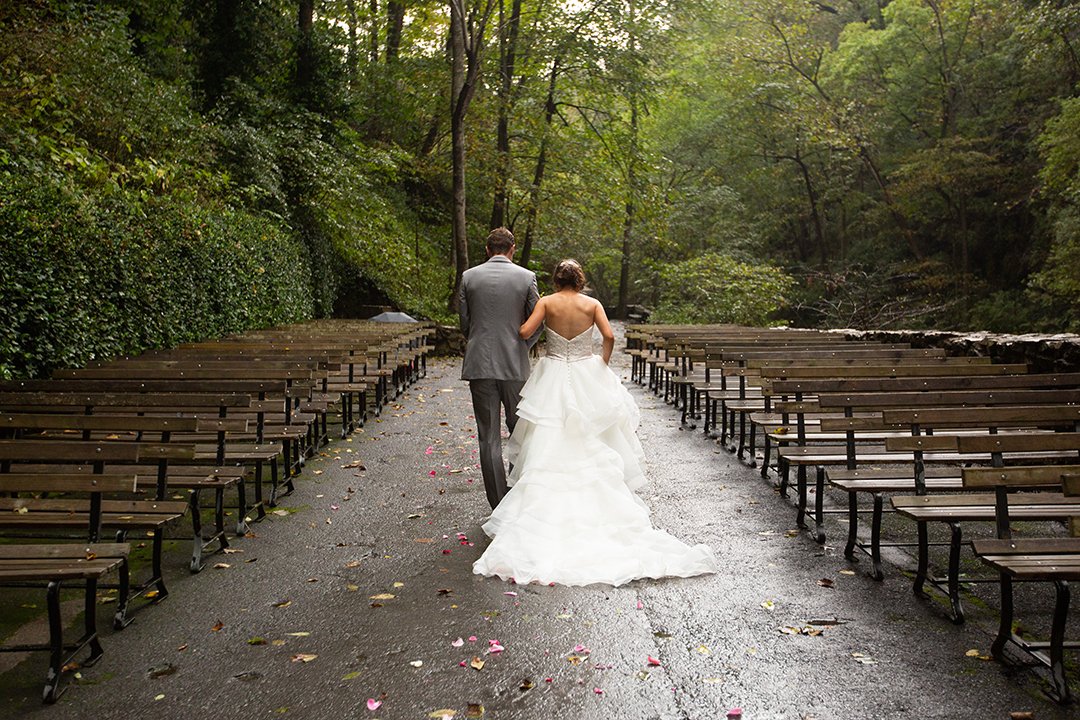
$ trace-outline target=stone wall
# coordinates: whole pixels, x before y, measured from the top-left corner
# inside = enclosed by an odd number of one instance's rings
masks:
[[[438,325],[436,328],[436,334],[434,343],[435,347],[435,354],[439,356],[464,356],[466,341],[464,336],[458,327],[450,325]]]
[[[982,332],[968,333],[910,330],[884,331],[836,330],[850,339],[865,339],[886,342],[906,342],[917,348],[937,347],[944,348],[949,356],[987,356],[1000,363],[1028,363],[1030,372],[1055,372],[1080,371],[1080,335],[1067,334],[1049,335],[1026,334],[1020,335],[995,334]]]

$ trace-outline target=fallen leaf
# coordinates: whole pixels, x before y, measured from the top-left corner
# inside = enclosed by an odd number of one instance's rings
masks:
[[[834,588],[834,581],[829,578],[822,578],[817,581],[817,585],[827,588]]]
[[[370,596],[369,599],[376,600],[385,600],[394,599],[396,595],[388,593],[381,593],[376,595]]]
[[[272,607],[279,608],[284,608],[290,606],[293,602],[290,600],[282,600],[272,604]]]
[[[394,582],[393,585],[394,588],[399,588],[404,587],[404,583],[402,582]]]
[[[482,670],[485,664],[483,660],[482,661],[478,655],[471,660],[469,664],[471,667],[478,671]]]
[[[469,703],[466,710],[466,718],[478,718],[483,716],[485,712],[485,709],[483,705],[474,703]]]
[[[423,666],[423,661],[421,660],[415,660],[409,662],[410,666],[414,667],[415,668],[419,668]]]
[[[283,639],[275,639],[271,641],[271,645],[277,647],[283,646],[287,642]]]
[[[707,646],[703,645],[699,645],[696,650],[699,654],[707,656],[711,655],[711,651]]]
[[[227,569],[231,567],[232,566],[228,563],[220,562],[215,564],[213,567],[215,569]]]
[[[220,620],[211,628],[212,632],[218,632],[224,628],[224,623]]]
[[[453,718],[456,714],[456,710],[452,709],[439,709],[429,713],[428,717],[437,720],[448,720]]]
[[[312,661],[318,657],[316,654],[300,653],[292,656],[291,659],[292,662],[298,662],[307,663]]]
[[[353,560],[346,563],[344,567],[347,568],[355,568],[361,565],[361,560]]]
[[[769,599],[762,602],[761,607],[766,610],[771,612],[775,610],[775,604],[773,600]]]
[[[267,645],[267,640],[262,637],[252,637],[247,640],[247,644],[254,646],[263,645]]]
[[[524,692],[530,690],[535,687],[535,683],[528,679],[524,679],[520,685],[518,689]]]
[[[278,516],[284,517],[290,514],[289,510],[279,509],[278,510],[274,510],[271,514]]]
[[[164,700],[166,696],[163,694],[159,694],[154,697],[155,702],[156,701]]]
[[[294,637],[307,637],[311,635],[311,632],[301,631],[299,632],[295,632],[287,633],[287,635]]]
[[[856,574],[854,570],[844,569],[839,571],[840,574],[849,576],[853,576]]]

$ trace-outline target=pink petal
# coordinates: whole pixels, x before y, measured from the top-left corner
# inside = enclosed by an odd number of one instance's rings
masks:
[[[488,650],[489,654],[499,653],[503,652],[505,648],[498,644],[493,644]]]
[[[465,667],[467,666],[466,661],[463,660],[459,662],[459,667]]]
[[[374,711],[378,709],[382,704],[382,702],[374,699],[375,698],[367,698],[367,707],[370,711]]]
[[[604,690],[600,688],[595,688],[594,687],[593,692],[598,695],[602,695],[604,692]]]
[[[732,719],[736,719],[741,718],[743,713],[741,707],[735,707],[727,710],[727,717]]]
[[[464,640],[460,637],[455,640],[451,642],[451,645],[456,648],[464,645]]]
[[[453,552],[449,549],[443,549],[442,552],[442,554],[448,555],[452,553]]]
[[[574,646],[574,652],[579,653],[589,653],[590,651],[586,646],[579,644]]]
[[[661,666],[661,662],[657,659],[651,656],[647,656],[647,665],[651,666],[655,666],[657,667]]]
[[[507,591],[503,593],[503,594],[507,596],[517,597],[519,593],[512,591]]]
[[[433,454],[434,450],[433,446],[428,446],[425,451],[425,454],[428,455]]]
[[[332,504],[330,507],[331,509],[335,511],[339,510],[339,506],[337,505]]]
[[[546,683],[553,683],[553,679],[552,677],[548,677],[543,681]]]
[[[436,477],[437,476],[437,472],[435,470],[431,470],[428,474],[432,477]]]
[[[642,601],[638,600],[636,604],[636,609],[640,610],[643,609],[643,605]]]
[[[468,640],[471,644],[472,643],[477,641],[477,638],[474,634],[473,636],[469,636]]]

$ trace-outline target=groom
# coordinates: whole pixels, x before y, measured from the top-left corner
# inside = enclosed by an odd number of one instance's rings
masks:
[[[506,472],[503,460],[500,427],[500,406],[505,412],[506,425],[511,434],[516,424],[519,394],[530,372],[528,350],[538,339],[540,330],[527,340],[520,339],[519,328],[530,315],[539,298],[535,273],[514,264],[512,260],[515,249],[514,235],[507,229],[500,227],[491,231],[486,241],[487,261],[463,273],[459,302],[460,326],[467,339],[461,378],[469,381],[477,428],[481,467],[488,500],[493,510],[507,491]]]

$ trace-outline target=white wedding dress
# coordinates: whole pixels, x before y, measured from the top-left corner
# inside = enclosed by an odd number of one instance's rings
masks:
[[[644,454],[635,432],[640,412],[628,391],[593,349],[592,328],[569,340],[548,329],[547,355],[539,360],[521,392],[517,423],[507,451],[513,469],[507,480],[512,487],[482,528],[494,540],[473,566],[474,573],[527,583],[534,581],[576,586],[603,583],[617,586],[639,578],[686,577],[717,571],[716,557],[707,545],[689,546],[651,525],[648,506],[633,492],[644,484]]]

